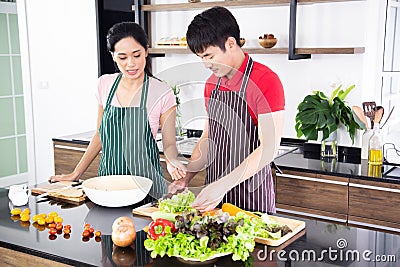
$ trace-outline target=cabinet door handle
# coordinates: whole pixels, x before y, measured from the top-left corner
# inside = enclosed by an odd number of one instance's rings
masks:
[[[86,148],[76,147],[68,146],[58,145],[53,146],[56,148],[71,150],[86,152],[87,149]]]
[[[303,212],[291,210],[279,208],[275,208],[278,213],[279,216],[279,212],[293,214],[303,216],[311,217],[321,219],[335,221],[340,222],[344,222],[348,221],[346,219],[342,219],[329,216],[319,215],[313,213]]]
[[[349,186],[359,188],[363,188],[372,190],[383,191],[396,193],[400,193],[400,189],[396,189],[380,187],[376,186],[365,185],[353,183],[349,183]]]
[[[308,181],[324,183],[339,185],[342,185],[347,186],[348,184],[348,182],[344,182],[329,180],[322,179],[309,177],[300,176],[288,174],[277,174],[277,177],[283,177],[293,179],[303,180]]]

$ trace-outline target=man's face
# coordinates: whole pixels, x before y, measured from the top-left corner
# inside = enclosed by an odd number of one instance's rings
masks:
[[[217,77],[222,77],[226,76],[229,78],[234,66],[231,59],[229,47],[224,52],[217,46],[210,46],[202,53],[197,54],[202,60],[206,68],[210,69]],[[227,44],[225,47],[227,48]]]

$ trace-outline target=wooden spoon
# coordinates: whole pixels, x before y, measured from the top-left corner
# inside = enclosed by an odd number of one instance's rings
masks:
[[[352,106],[352,110],[354,115],[355,115],[356,122],[364,129],[368,128],[368,125],[366,116],[365,116],[363,111],[361,107],[357,106]]]
[[[384,114],[384,108],[381,106],[377,106],[376,109],[374,119],[374,123],[380,123]]]
[[[371,125],[371,129],[375,128],[374,127],[374,122],[376,107],[376,102],[374,101],[370,101],[372,102],[364,102],[362,103],[363,107],[364,115],[368,117],[370,119]]]

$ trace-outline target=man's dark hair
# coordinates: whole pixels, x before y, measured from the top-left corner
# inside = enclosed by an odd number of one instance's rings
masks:
[[[240,44],[240,30],[235,18],[229,10],[223,7],[216,6],[196,15],[188,27],[186,35],[188,45],[191,51],[196,54],[204,52],[209,46],[218,46],[223,51],[225,51],[225,43],[228,37],[234,37],[238,45]]]

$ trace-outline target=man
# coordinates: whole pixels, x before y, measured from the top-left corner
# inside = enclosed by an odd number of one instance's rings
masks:
[[[191,51],[201,58],[205,66],[213,72],[207,81],[205,87],[205,103],[208,115],[208,119],[203,134],[193,152],[190,162],[187,167],[188,171],[184,179],[174,182],[170,188],[171,192],[178,186],[187,186],[189,182],[200,169],[206,166],[206,185],[194,201],[193,206],[202,211],[213,210],[221,201],[232,203],[247,210],[275,213],[275,196],[270,164],[276,155],[280,143],[284,114],[284,94],[282,85],[277,75],[267,67],[253,60],[240,49],[240,30],[235,18],[225,7],[214,7],[196,15],[187,30],[187,42]]]

